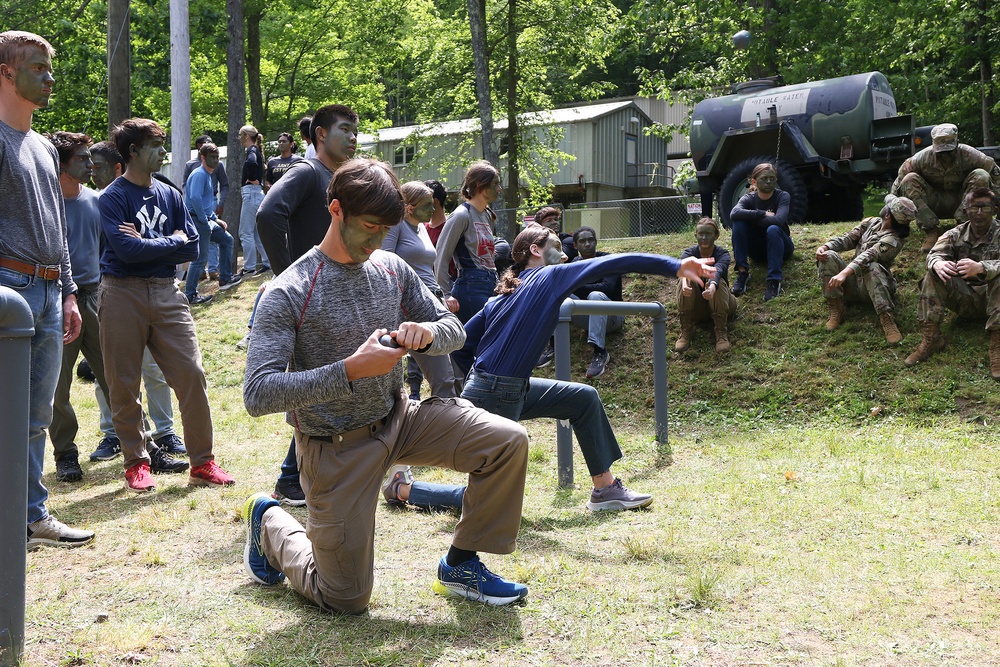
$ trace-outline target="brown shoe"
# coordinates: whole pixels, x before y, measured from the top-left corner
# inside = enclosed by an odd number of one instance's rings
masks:
[[[934,246],[940,234],[940,227],[936,226],[926,230],[926,236],[920,250],[925,253],[929,252]]]
[[[689,314],[677,313],[681,324],[681,333],[674,346],[675,352],[682,352],[689,348],[694,332],[694,322]]]
[[[1000,330],[990,330],[989,353],[991,378],[1000,382]]]
[[[922,339],[917,349],[905,359],[904,364],[907,366],[912,366],[919,362],[927,359],[935,352],[945,347],[945,343],[940,331],[940,324],[935,322],[925,322],[921,324],[922,332]]]
[[[716,341],[715,350],[718,353],[727,353],[732,348],[728,337],[728,321],[726,316],[714,316],[715,332]]]
[[[826,324],[826,330],[832,331],[838,328],[844,320],[845,316],[845,306],[843,298],[828,298],[827,302],[829,309],[829,318]]]
[[[887,343],[891,345],[899,344],[903,337],[898,329],[891,311],[884,311],[879,314],[880,322],[884,330]]]

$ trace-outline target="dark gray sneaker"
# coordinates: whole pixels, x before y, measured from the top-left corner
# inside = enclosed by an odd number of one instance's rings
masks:
[[[596,489],[592,491],[591,499],[586,504],[587,508],[596,511],[616,511],[643,508],[654,502],[652,496],[648,494],[638,494],[624,487],[620,479],[616,477],[614,483],[600,490]]]
[[[148,443],[147,448],[150,458],[150,469],[153,474],[168,473],[181,473],[187,470],[189,466],[188,462],[174,458],[163,449],[152,443]]]
[[[592,360],[587,370],[586,375],[588,379],[596,378],[602,375],[605,371],[610,358],[609,353],[605,350],[595,350],[593,354]]]
[[[738,271],[737,276],[732,286],[731,291],[732,294],[737,297],[741,296],[746,292],[749,275],[749,271]]]
[[[306,499],[303,489],[298,481],[279,481],[276,483],[274,492],[271,497],[276,500],[289,506],[298,507],[306,506]]]
[[[70,453],[64,455],[56,460],[56,479],[65,482],[74,482],[82,480],[83,472],[78,460],[78,455]]]
[[[105,436],[100,442],[96,450],[90,456],[90,460],[93,462],[112,460],[121,454],[121,447],[119,439],[115,436]]]
[[[775,280],[767,280],[766,282],[765,293],[763,299],[764,302],[770,301],[780,295],[781,291],[781,281]]]

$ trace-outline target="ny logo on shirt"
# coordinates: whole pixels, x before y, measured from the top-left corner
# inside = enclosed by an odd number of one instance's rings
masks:
[[[167,220],[167,216],[153,203],[151,213],[147,213],[147,207],[144,206],[138,210],[135,216],[140,223],[140,227],[139,231],[144,238],[160,238],[165,236],[164,226]]]

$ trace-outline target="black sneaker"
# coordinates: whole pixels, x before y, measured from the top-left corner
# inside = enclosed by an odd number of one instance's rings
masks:
[[[746,292],[749,275],[749,271],[738,271],[736,279],[731,289],[732,294],[737,297],[741,296]]]
[[[182,440],[175,433],[170,433],[154,440],[155,444],[169,454],[186,456],[187,452],[186,448]]]
[[[213,295],[196,295],[188,298],[188,301],[191,306],[207,304],[213,300]]]
[[[271,266],[262,265],[257,267],[253,274],[255,276],[260,276],[271,271]]]
[[[536,364],[536,368],[542,368],[551,364],[554,358],[554,349],[551,339],[540,356]]]
[[[279,480],[276,484],[274,492],[271,497],[276,500],[287,505],[298,507],[306,505],[305,495],[298,481],[287,482],[283,482]]]
[[[781,281],[775,280],[767,280],[763,301],[766,302],[777,297],[781,292]]]
[[[82,480],[83,473],[76,454],[69,453],[64,455],[56,460],[56,479],[65,482],[74,482]]]
[[[90,456],[90,460],[93,462],[112,460],[121,454],[121,445],[119,439],[115,436],[105,436],[100,442],[96,450]]]
[[[96,382],[96,378],[90,365],[86,359],[82,359],[77,366],[76,371],[77,377],[88,382]]]
[[[589,380],[600,376],[605,372],[607,364],[610,358],[609,353],[605,350],[595,350],[591,362],[587,370],[586,376]]]
[[[173,458],[163,449],[152,443],[148,443],[147,448],[150,458],[150,469],[154,474],[167,473],[181,473],[187,470],[189,466],[188,462]]]
[[[220,291],[225,291],[237,286],[242,282],[242,276],[238,274],[232,276],[229,280],[224,282],[220,280],[219,286]]]

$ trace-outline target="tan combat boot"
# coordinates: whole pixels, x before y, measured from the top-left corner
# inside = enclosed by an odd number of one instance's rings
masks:
[[[991,378],[1000,382],[1000,330],[990,330],[989,353]]]
[[[728,318],[724,315],[714,316],[715,332],[716,341],[715,350],[718,353],[726,353],[732,348],[728,338]]]
[[[920,344],[916,350],[904,360],[905,366],[912,366],[919,362],[927,359],[935,352],[944,348],[945,344],[940,331],[940,324],[935,322],[925,322],[921,324],[922,332],[922,339]]]
[[[679,312],[678,315],[681,326],[681,333],[675,344],[674,348],[676,352],[682,352],[689,348],[694,332],[694,322],[692,318],[689,314]]]
[[[885,333],[887,343],[894,345],[898,343],[902,340],[903,336],[898,329],[891,311],[884,311],[879,314],[880,322]]]
[[[925,253],[929,252],[934,246],[940,234],[940,227],[936,226],[926,230],[926,236],[920,250]]]
[[[844,320],[845,316],[845,304],[843,298],[828,298],[827,302],[829,309],[829,318],[826,324],[826,330],[832,331],[838,328]]]

